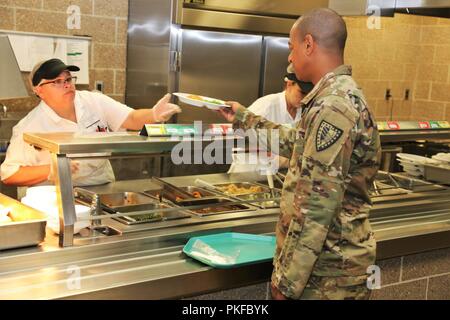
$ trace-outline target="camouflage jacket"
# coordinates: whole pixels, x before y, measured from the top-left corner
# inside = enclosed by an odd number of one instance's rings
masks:
[[[246,129],[254,128],[279,129],[280,155],[290,158],[289,169],[283,187],[279,221],[276,228],[277,248],[274,258],[274,269],[271,282],[287,297],[296,299],[300,297],[311,275],[322,277],[336,277],[341,280],[343,286],[363,283],[367,277],[366,273],[367,267],[375,262],[376,244],[368,219],[371,202],[369,191],[378,169],[381,153],[380,140],[376,123],[363,94],[351,76],[351,67],[343,65],[325,75],[302,101],[303,118],[295,128],[290,130],[255,115],[243,108],[239,109],[236,113],[235,127]]]

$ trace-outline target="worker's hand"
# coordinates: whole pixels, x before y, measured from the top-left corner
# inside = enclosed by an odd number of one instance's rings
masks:
[[[70,163],[70,168],[72,176],[80,171],[80,163],[79,161],[71,160]],[[49,165],[50,169],[50,172],[48,176],[48,181],[53,182],[55,182],[55,174],[52,165]]]
[[[243,107],[240,103],[232,101],[228,101],[224,103],[230,106],[229,108],[222,108],[217,111],[226,119],[226,120],[230,122],[234,122],[235,120],[236,111],[240,108]]]
[[[275,300],[287,300],[287,298],[280,292],[278,288],[271,283],[271,291],[272,299]]]
[[[177,105],[175,104],[169,103],[171,96],[171,94],[167,93],[164,97],[159,100],[156,105],[152,108],[153,112],[154,120],[157,122],[164,122],[169,120],[174,114],[179,113],[181,112],[181,108]]]

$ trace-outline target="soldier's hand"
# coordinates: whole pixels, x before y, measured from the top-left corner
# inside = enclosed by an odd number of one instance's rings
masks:
[[[222,108],[218,110],[218,111],[226,120],[230,122],[234,122],[235,118],[236,111],[241,107],[243,107],[240,103],[232,101],[228,101],[225,103],[231,107],[227,108]]]
[[[287,300],[287,299],[281,292],[278,288],[271,283],[271,291],[272,299],[275,300]]]

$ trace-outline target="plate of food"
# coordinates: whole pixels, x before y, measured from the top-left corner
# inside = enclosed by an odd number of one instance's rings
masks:
[[[182,93],[176,92],[178,93],[173,93],[173,95],[177,96],[181,102],[195,106],[200,107],[206,107],[212,110],[218,110],[229,106],[225,104],[225,101],[218,99],[213,98],[194,94]]]

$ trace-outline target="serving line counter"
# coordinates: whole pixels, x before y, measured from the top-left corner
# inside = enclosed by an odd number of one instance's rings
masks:
[[[96,226],[85,230],[71,239],[71,246],[61,246],[60,238],[48,231],[45,240],[40,246],[0,251],[0,299],[153,299],[186,297],[268,281],[273,266],[269,262],[231,269],[213,269],[184,255],[181,250],[189,237],[229,231],[259,234],[273,234],[279,213],[279,208],[262,208],[250,203],[232,198],[234,204],[247,204],[250,209],[225,213],[206,215],[189,214],[188,218],[133,224],[121,223],[117,215],[113,220],[110,213],[101,215],[101,226],[106,226],[115,232],[106,232]],[[378,176],[373,195],[374,207],[371,214],[371,220],[378,245],[378,259],[382,259],[440,248],[450,247],[450,191],[448,187],[406,177],[400,174],[389,174],[381,172]],[[55,136],[41,135],[27,135],[26,140],[40,147],[45,147],[55,153],[54,160],[59,166],[60,195],[65,209],[74,205],[71,182],[68,186],[61,169],[68,168],[66,154],[76,152],[114,152],[118,150],[133,153],[170,151],[176,141],[135,136],[109,136],[106,140],[98,136],[77,138],[64,134]],[[111,194],[125,192],[141,192],[147,190],[158,190],[160,184],[148,179],[116,182],[107,185],[85,188],[94,194]],[[161,179],[164,183],[180,188],[191,186],[197,178],[213,185],[246,182],[225,174],[214,174],[198,176],[170,177]],[[175,211],[184,212],[197,206],[175,207]],[[155,149],[155,145],[142,147],[151,141],[161,145]],[[63,195],[69,195],[71,200],[65,199]],[[63,212],[62,219],[68,215]]]

